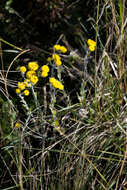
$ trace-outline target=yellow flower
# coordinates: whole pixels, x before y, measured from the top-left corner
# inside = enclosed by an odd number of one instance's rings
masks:
[[[53,60],[60,60],[61,59],[59,55],[57,54],[53,54],[52,57]]]
[[[52,77],[49,79],[49,81],[52,85],[52,86],[61,90],[65,89],[64,88],[64,87],[61,83],[61,82]]]
[[[16,121],[15,127],[18,128],[21,126],[21,123],[17,122]]]
[[[43,72],[49,72],[50,70],[48,66],[47,65],[43,65],[41,68]]]
[[[58,81],[56,80],[53,84],[52,82],[53,87],[57,88],[61,90],[65,89],[64,88],[62,84]]]
[[[89,46],[96,46],[96,42],[90,39],[89,38],[87,42]]]
[[[49,80],[50,83],[53,83],[57,80],[55,78],[51,77]]]
[[[53,59],[50,57],[48,57],[47,60],[49,62]]]
[[[62,64],[62,61],[58,59],[57,61],[56,59],[56,65],[59,66]]]
[[[89,46],[89,50],[91,51],[95,51],[95,46],[91,46],[93,45]]]
[[[57,44],[53,46],[54,49],[58,51],[59,51],[61,46]]]
[[[65,46],[61,46],[60,50],[62,53],[66,53],[67,52],[67,48]]]
[[[66,53],[67,52],[67,48],[65,46],[61,46],[57,44],[52,47],[57,51],[61,51],[62,53]]]
[[[35,76],[36,76],[36,72],[32,70],[30,72],[29,70],[26,74],[26,76],[28,79],[32,78],[30,77],[34,75]]]
[[[58,54],[54,54],[53,53],[52,58],[55,62],[57,66],[60,66],[62,63],[60,56]]]
[[[87,42],[88,44],[90,52],[91,51],[95,51],[96,43],[96,42],[90,39],[89,38]]]
[[[34,75],[33,74],[30,78],[30,81],[34,84],[36,84],[38,81],[38,77]]]
[[[48,72],[42,71],[42,77],[44,78],[48,76]]]
[[[18,87],[20,90],[24,90],[26,87],[26,86],[24,82],[18,82]]]
[[[25,66],[22,66],[19,68],[22,73],[25,73],[27,69],[26,68]]]
[[[58,88],[60,89],[58,90],[64,90],[64,86],[59,82]]]
[[[38,63],[36,62],[29,62],[28,65],[28,69],[34,71],[36,71],[39,67]]]
[[[28,91],[30,90],[24,90],[24,92],[23,92],[25,96],[28,96],[30,92]]]
[[[17,95],[18,94],[22,91],[18,88],[16,90]]]

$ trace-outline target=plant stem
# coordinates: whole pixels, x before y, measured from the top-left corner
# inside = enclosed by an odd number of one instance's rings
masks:
[[[24,50],[8,42],[0,37],[0,41],[16,49],[20,51],[22,51]]]
[[[97,80],[96,80],[96,77],[97,77],[96,63],[97,63],[97,60],[96,61],[97,57],[96,56],[97,55],[97,51],[95,51],[95,64],[94,64],[94,87],[95,87],[95,97],[96,97],[96,90],[97,90]],[[98,19],[99,19],[99,8],[101,7],[99,5],[100,5],[100,0],[98,0],[98,5],[97,5],[97,18],[96,18],[96,39],[95,40],[96,40],[96,44],[97,44],[97,36],[98,36]],[[96,45],[97,46],[97,45]]]

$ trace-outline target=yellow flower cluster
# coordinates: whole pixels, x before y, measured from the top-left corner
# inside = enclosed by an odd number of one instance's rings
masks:
[[[61,57],[56,53],[54,53],[53,52],[52,57],[48,57],[47,60],[49,62],[53,60],[55,62],[56,66],[58,66],[62,65]],[[64,46],[62,46],[58,44],[57,44],[53,46],[54,50],[57,51],[61,52],[62,53],[66,53],[67,52],[67,48]]]
[[[49,80],[49,81],[55,89],[56,88],[57,88],[61,90],[64,90],[64,86],[62,85],[60,81],[57,80],[53,77],[52,76]]]
[[[48,75],[49,70],[50,71],[49,67],[47,65],[43,65],[41,68],[42,72],[41,74],[43,78],[47,77]]]
[[[38,81],[38,76],[37,78],[36,71],[38,70],[39,66],[37,62],[30,62],[29,61],[28,66],[29,71],[26,72],[26,78],[29,79],[30,82],[35,85]]]
[[[88,44],[90,52],[91,51],[95,51],[96,43],[96,42],[90,39],[89,38],[87,42]]]
[[[21,93],[25,95],[26,96],[28,96],[30,92],[29,91],[27,88],[31,87],[31,86],[36,84],[38,81],[39,80],[38,77],[37,73],[40,74],[40,71],[38,63],[35,61],[31,61],[33,62],[29,62],[27,68],[24,66],[22,66],[19,68],[20,72],[24,74],[24,73],[26,74],[22,76],[26,78],[25,79],[24,82],[18,82],[17,86],[19,87],[16,89],[16,93],[19,94]],[[55,62],[56,66],[60,66],[62,63],[61,58],[57,53],[53,53],[52,56],[47,59],[48,62],[53,61]],[[54,87],[63,91],[64,87],[61,83],[61,82],[57,80],[53,77],[52,76],[49,80],[49,81],[52,85]],[[47,77],[50,70],[49,66],[47,65],[43,65],[41,68],[41,75],[43,78]],[[52,47],[57,51],[58,51],[62,53],[66,53],[67,51],[66,47],[65,47],[57,44]],[[28,67],[28,71],[27,69]]]
[[[18,88],[16,89],[16,93],[19,94],[20,94],[22,90],[24,92],[22,93],[26,96],[30,95],[29,94],[29,90],[28,90],[25,88],[31,87],[31,86],[36,84],[38,81],[39,80],[37,75],[37,71],[39,68],[39,67],[38,63],[33,61],[34,62],[29,62],[28,65],[28,72],[27,69],[25,66],[22,66],[18,69],[23,73],[25,73],[25,78],[24,82],[18,82]],[[42,71],[41,76],[43,77],[47,77],[50,70],[48,66],[47,65],[43,65],[41,68]]]
[[[28,80],[34,84],[36,84],[38,81],[38,77],[36,76],[36,72],[33,70],[29,70],[31,71],[27,71],[26,76],[27,79],[30,79]]]
[[[54,45],[53,47],[56,51],[60,51],[62,53],[66,53],[67,52],[67,48],[64,46],[62,46],[58,44]]]
[[[18,82],[18,88],[16,89],[16,93],[19,94],[20,94],[23,89],[24,91],[25,92],[23,92],[25,96],[28,96],[30,92],[28,92],[30,91],[26,89],[26,91],[25,88],[29,86],[28,85],[27,81],[23,81],[25,82]]]
[[[28,66],[29,71],[28,72],[25,66],[21,66],[19,69],[22,73],[26,73],[26,80],[25,78],[24,82],[18,82],[17,86],[19,87],[16,89],[16,93],[19,94],[20,94],[22,90],[24,92],[22,93],[26,96],[28,96],[30,92],[29,91],[29,90],[25,88],[31,87],[32,84],[36,84],[38,81],[38,77],[36,76],[36,72],[35,72],[39,67],[38,63],[36,62],[30,62],[29,61]]]
[[[29,62],[28,65],[28,72],[25,66],[21,66],[20,69],[21,72],[24,73],[25,73],[25,78],[24,82],[18,82],[18,88],[16,89],[16,93],[18,94],[22,93],[20,92],[23,91],[23,94],[26,96],[30,95],[29,94],[29,90],[28,90],[25,88],[31,87],[31,86],[36,84],[38,81],[39,80],[37,75],[37,71],[39,68],[39,66],[37,62]],[[47,77],[50,70],[48,66],[47,65],[43,65],[41,68],[42,72],[42,74],[41,72],[42,77]]]
[[[55,62],[57,66],[60,66],[62,64],[61,57],[57,54],[56,53],[52,55],[52,58]]]
[[[18,87],[20,90],[24,90],[26,87],[26,86],[24,82],[18,82]]]

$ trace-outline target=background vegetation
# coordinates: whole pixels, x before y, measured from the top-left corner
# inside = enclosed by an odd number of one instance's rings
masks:
[[[0,155],[0,190],[12,189],[49,190],[67,190],[71,189],[78,190],[127,190],[127,88],[127,69],[126,65],[127,41],[126,35],[127,31],[127,2],[124,0],[100,0],[88,1],[82,0],[78,1],[60,0],[36,0],[26,1],[10,0],[6,1],[4,0],[0,2],[0,60],[1,64],[0,73],[0,146],[1,150]],[[16,94],[17,82],[22,81],[22,76],[18,67],[26,65],[31,61],[37,61],[40,66],[49,64],[52,75],[61,81],[64,85],[64,91],[56,90],[52,88],[47,78],[41,78],[29,96],[22,99]],[[62,61],[62,66],[58,68],[53,68],[52,64],[47,62],[47,57],[52,56],[54,44],[60,44],[65,46],[68,50],[66,54],[60,54]],[[96,48],[94,52],[90,52],[87,42],[88,38],[96,41]]]

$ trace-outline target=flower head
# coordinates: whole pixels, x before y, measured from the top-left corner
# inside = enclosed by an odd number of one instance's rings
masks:
[[[89,46],[89,50],[91,51],[95,51],[95,46]]]
[[[15,127],[18,128],[21,126],[21,123],[17,122],[16,121]]]
[[[16,90],[17,95],[18,93],[19,95],[21,91],[18,87]]]
[[[30,90],[24,90],[24,92],[23,92],[25,96],[28,96],[30,92],[28,91]]]
[[[56,60],[56,65],[58,66],[62,65],[62,63],[61,58],[60,60]]]
[[[53,77],[52,76],[49,80],[49,82],[52,83],[50,84],[55,83],[56,79]]]
[[[38,77],[34,75],[33,74],[30,78],[30,81],[34,84],[36,84],[38,81]]]
[[[57,66],[60,66],[62,63],[60,56],[58,54],[54,54],[53,53],[52,58],[55,62]]]
[[[49,62],[53,59],[50,57],[48,57],[47,60]]]
[[[53,46],[54,49],[58,51],[60,50],[61,46],[58,44],[57,44]]]
[[[31,76],[35,75],[36,77],[36,72],[32,70],[28,71],[26,74],[26,78],[30,79],[31,77]]]
[[[36,62],[29,62],[28,65],[28,69],[34,71],[36,71],[39,67],[38,63]]]
[[[25,66],[22,66],[19,68],[22,73],[25,73],[27,69],[26,68]]]
[[[61,59],[59,55],[55,53],[52,55],[52,59],[55,60],[60,60]]]
[[[62,53],[66,53],[67,52],[67,48],[65,46],[61,46],[58,44],[54,45],[53,47],[56,51],[60,51]]]
[[[64,86],[58,81],[59,83],[57,88],[60,90],[64,90]]]
[[[67,52],[67,48],[65,46],[61,46],[60,50],[62,53],[66,53]]]
[[[96,46],[96,42],[90,39],[89,38],[87,42],[89,46]]]
[[[63,90],[64,88],[64,87],[61,83],[61,82],[52,77],[49,79],[49,81],[52,85],[54,88],[59,88],[57,89]]]
[[[47,72],[47,74],[50,70],[48,66],[47,65],[43,65],[41,68],[43,72]]]
[[[41,76],[42,74],[43,79],[44,78],[48,76],[48,72],[42,71]]]
[[[24,82],[18,82],[18,89],[23,90],[27,87],[26,86]]]
[[[87,42],[88,44],[90,52],[91,51],[95,51],[96,43],[96,42],[90,39],[89,38]]]

